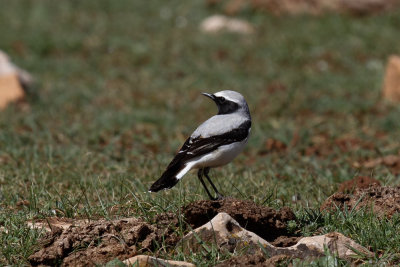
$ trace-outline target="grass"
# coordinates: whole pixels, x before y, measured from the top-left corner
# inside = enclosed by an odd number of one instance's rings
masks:
[[[206,8],[204,1],[105,1],[62,1],[0,0],[0,48],[9,54],[17,65],[31,72],[38,81],[27,110],[13,104],[0,113],[0,223],[8,232],[1,232],[0,265],[26,265],[28,256],[35,249],[40,232],[28,229],[25,225],[26,220],[56,215],[74,218],[92,218],[122,216],[140,216],[150,221],[159,211],[174,211],[185,203],[207,198],[194,175],[190,174],[174,189],[156,194],[145,193],[150,184],[157,179],[175,152],[197,125],[216,112],[216,108],[200,92],[214,92],[225,89],[236,90],[243,93],[248,101],[253,119],[252,135],[247,148],[231,165],[211,171],[218,186],[225,194],[275,207],[290,206],[301,220],[298,226],[309,235],[320,229],[324,232],[338,231],[373,249],[380,256],[370,260],[370,265],[392,260],[400,254],[399,219],[381,220],[367,212],[321,214],[316,211],[321,203],[337,189],[338,183],[358,175],[372,175],[386,185],[398,185],[398,178],[387,168],[379,166],[371,171],[353,167],[353,162],[399,152],[400,108],[382,101],[380,95],[384,66],[389,55],[400,53],[398,30],[400,23],[400,12],[357,18],[341,15],[275,17],[264,14],[242,13],[241,17],[250,21],[258,28],[255,36],[245,37],[228,34],[209,36],[198,32],[198,25],[203,18],[218,11]],[[345,152],[334,145],[326,156],[306,155],[316,136],[325,136],[329,141],[348,136],[373,144],[374,149],[361,148]],[[173,256],[203,265],[219,262],[228,257],[214,252],[207,256]],[[278,139],[290,147],[286,152],[265,153],[265,143],[268,138]],[[314,264],[321,266],[332,260],[329,256]],[[16,205],[27,199],[28,205]]]

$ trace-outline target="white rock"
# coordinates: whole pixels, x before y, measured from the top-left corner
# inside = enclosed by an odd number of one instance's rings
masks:
[[[224,31],[229,32],[243,34],[251,34],[255,31],[253,26],[248,22],[240,19],[232,18],[222,15],[213,15],[203,20],[200,26],[200,30],[206,33],[215,33]]]
[[[225,248],[229,250],[234,250],[239,247],[248,246],[252,246],[256,248],[262,245],[270,256],[281,255],[281,254],[299,258],[316,257],[324,255],[326,247],[331,253],[335,253],[339,257],[348,260],[357,255],[351,248],[371,256],[371,252],[351,239],[339,233],[335,232],[323,235],[301,238],[297,244],[290,247],[276,247],[254,233],[243,228],[231,216],[226,213],[218,213],[212,220],[188,234],[182,239],[184,250],[197,251],[206,247],[211,243],[215,243],[220,248]],[[182,246],[181,242],[178,246]]]
[[[32,77],[28,72],[24,70],[19,68],[12,63],[6,53],[0,50],[0,77],[3,76],[16,75],[21,83],[23,87],[28,87],[32,86],[33,82],[33,78]]]
[[[293,250],[299,250],[301,246],[305,245],[310,249],[315,248],[322,253],[324,253],[326,247],[329,249],[331,253],[335,253],[340,258],[346,259],[350,259],[357,255],[353,249],[360,252],[368,255],[372,255],[372,253],[362,246],[357,243],[353,240],[347,237],[340,233],[336,232],[334,232],[323,235],[309,237],[305,237],[299,240],[299,242],[295,245],[286,249]]]
[[[4,52],[0,50],[0,110],[5,108],[9,103],[17,101],[21,99],[26,95],[24,90],[32,86],[33,80],[30,74],[23,70],[17,67],[10,61],[8,56]]]
[[[10,74],[6,75],[0,76],[0,110],[5,108],[9,103],[17,101],[23,98],[25,94],[25,93],[19,81],[18,77],[14,74]]]
[[[384,98],[393,102],[400,102],[400,57],[396,55],[391,55],[393,56],[390,56],[387,64],[383,87],[383,96]]]

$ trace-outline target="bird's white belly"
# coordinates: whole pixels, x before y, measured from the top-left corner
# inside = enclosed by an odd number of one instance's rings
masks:
[[[193,168],[217,167],[227,164],[233,160],[244,148],[247,142],[247,138],[241,142],[237,142],[226,145],[221,146],[216,150],[193,160]]]

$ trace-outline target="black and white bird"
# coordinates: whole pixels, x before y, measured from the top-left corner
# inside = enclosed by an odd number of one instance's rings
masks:
[[[198,169],[198,177],[205,189],[210,199],[215,200],[223,197],[212,182],[208,174],[211,168],[221,166],[229,163],[243,150],[248,140],[251,128],[251,117],[248,106],[244,98],[240,93],[234,91],[226,90],[212,94],[204,93],[202,94],[212,99],[218,107],[218,114],[210,118],[200,125],[186,141],[160,178],[150,187],[149,192],[156,192],[165,189],[171,188],[178,183],[186,173],[192,169]],[[204,182],[203,175],[205,176],[216,193],[217,197],[213,197]]]

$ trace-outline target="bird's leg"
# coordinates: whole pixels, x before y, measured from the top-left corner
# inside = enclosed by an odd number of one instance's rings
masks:
[[[198,173],[198,177],[200,181],[205,189],[208,195],[211,200],[215,200],[215,199],[210,193],[206,185],[205,184],[205,183],[202,176],[203,172],[204,169],[199,169]]]
[[[217,197],[213,199],[216,200],[220,200],[224,198],[224,196],[220,193],[212,182],[209,176],[208,175],[210,168],[205,168],[204,170],[204,174],[207,179],[211,185],[217,195]]]

